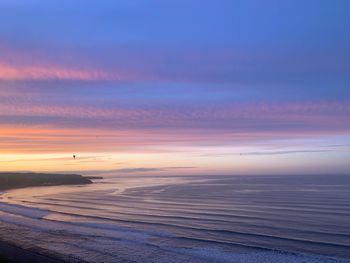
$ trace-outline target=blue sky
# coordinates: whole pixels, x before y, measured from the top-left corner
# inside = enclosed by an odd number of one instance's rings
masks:
[[[70,156],[73,151],[84,156],[106,156],[103,161],[68,167],[74,170],[114,170],[171,167],[197,167],[176,172],[191,173],[316,173],[320,172],[347,173],[350,147],[350,34],[349,1],[87,1],[73,1],[5,0],[0,3],[0,128],[1,157],[7,161],[3,169],[57,170],[62,169],[62,163],[54,162],[59,157]],[[23,160],[19,169],[12,161]],[[28,159],[36,161],[27,166]],[[122,160],[122,164],[116,164],[115,159]],[[246,153],[243,161],[240,152]],[[100,137],[98,142],[91,137]]]

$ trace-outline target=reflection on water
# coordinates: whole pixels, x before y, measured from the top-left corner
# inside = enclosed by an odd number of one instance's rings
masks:
[[[39,240],[38,246],[68,255],[72,255],[93,262],[115,262],[127,260],[139,262],[214,262],[348,262],[350,255],[350,178],[343,176],[284,176],[258,177],[248,176],[222,177],[197,177],[117,177],[96,181],[93,185],[31,188],[10,191],[2,195],[4,203],[0,204],[1,220],[5,226],[1,231],[20,231],[27,241],[31,239]],[[16,242],[24,242],[14,236]],[[280,253],[291,252],[298,254]]]

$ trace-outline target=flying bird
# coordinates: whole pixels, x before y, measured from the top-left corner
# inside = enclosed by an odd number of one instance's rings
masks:
[[[73,158],[76,159],[76,155],[73,155]]]

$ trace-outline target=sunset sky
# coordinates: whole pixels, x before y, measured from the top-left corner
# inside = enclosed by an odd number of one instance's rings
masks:
[[[286,174],[349,173],[350,167],[350,0],[266,0],[219,0],[215,1],[197,0],[92,1],[86,0],[1,0],[0,5],[0,171],[19,171],[80,172],[84,174],[177,174]]]

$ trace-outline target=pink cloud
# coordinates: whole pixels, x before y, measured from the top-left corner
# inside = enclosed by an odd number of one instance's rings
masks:
[[[0,62],[0,80],[80,80],[84,81],[107,80],[117,81],[130,79],[131,77],[124,73],[110,72],[99,70],[79,69],[63,67],[64,66],[43,66],[39,65],[17,66],[7,65]]]
[[[17,100],[3,101],[0,105],[0,116],[37,117],[56,117],[83,120],[87,120],[87,125],[91,124],[104,122],[107,127],[113,126],[122,127],[135,128],[148,126],[158,128],[176,127],[183,128],[202,128],[230,130],[250,130],[259,132],[259,126],[268,130],[283,129],[284,125],[288,125],[288,128],[293,128],[292,126],[304,125],[306,128],[311,125],[319,125],[328,130],[332,130],[341,127],[349,128],[350,104],[346,102],[327,102],[323,101],[317,102],[263,103],[247,103],[215,105],[201,105],[181,107],[163,106],[144,107],[134,106],[133,107],[93,105],[79,105],[52,103],[49,105],[45,105],[45,97],[35,101],[31,99],[25,100]],[[79,126],[79,120],[76,124]]]
[[[73,53],[65,51],[65,52],[57,50],[57,54],[52,54],[53,52],[34,50],[24,50],[16,49],[0,43],[0,80],[69,80],[92,81],[122,81],[139,79],[150,79],[153,77],[130,70],[125,70],[119,67],[109,68],[96,65],[98,63],[92,58],[87,57],[81,54],[77,51]]]
[[[13,103],[0,103],[0,136],[3,152],[20,151],[48,151],[58,152],[77,149],[84,151],[152,151],[159,147],[167,149],[180,147],[222,145],[237,145],[257,142],[295,138],[310,138],[322,136],[348,135],[350,131],[350,107],[349,103],[331,102],[311,102],[263,104],[236,104],[200,107],[200,106],[177,109],[173,107],[153,108],[126,108],[120,107],[106,108],[94,106],[56,105],[39,105],[28,102],[23,104]]]

